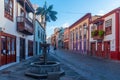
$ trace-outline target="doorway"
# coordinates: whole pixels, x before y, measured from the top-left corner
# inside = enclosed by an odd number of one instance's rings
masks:
[[[110,49],[110,41],[106,41],[105,43],[104,41],[104,50],[105,58],[108,59],[109,59]]]
[[[97,55],[100,57],[102,57],[102,42],[98,42],[97,45]]]
[[[24,60],[25,58],[25,39],[24,38],[20,38],[20,61]]]

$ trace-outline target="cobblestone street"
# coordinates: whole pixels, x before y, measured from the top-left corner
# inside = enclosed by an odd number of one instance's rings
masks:
[[[120,62],[118,61],[114,61],[102,59],[98,58],[85,55],[80,54],[77,52],[71,52],[66,50],[58,49],[57,49],[55,53],[51,48],[50,53],[50,55],[48,57],[49,60],[59,61],[61,64],[62,69],[65,71],[65,75],[61,77],[61,80],[120,80],[120,75],[119,77],[120,72],[119,68],[120,66]],[[25,70],[26,72],[29,67],[30,69],[30,63],[33,62],[40,60],[37,58],[39,57],[35,57],[31,58],[27,60],[21,62],[17,64],[7,68],[0,71],[0,80],[39,80],[41,79],[36,79],[29,77],[25,76]]]
[[[41,79],[36,79],[29,77],[25,76],[24,72],[25,74],[25,70],[26,72],[29,67],[30,69],[30,63],[33,62],[40,60],[37,58],[39,57],[34,57],[28,60],[23,61],[17,64],[12,66],[0,71],[0,80],[39,80]],[[87,80],[81,76],[76,72],[63,63],[61,61],[61,66],[64,71],[65,71],[65,76],[64,74],[61,78],[61,80],[80,80],[79,78],[81,78],[81,80],[85,80]],[[54,59],[55,55],[54,57],[48,57],[49,60],[53,60],[58,61],[55,57]]]
[[[72,52],[65,50],[61,50],[63,49],[59,50],[59,48],[56,52],[56,53],[55,55],[53,50],[51,50],[51,53],[53,53],[53,57],[54,56],[62,62],[67,65],[76,72],[80,75],[84,76],[87,80],[120,80],[120,75],[119,77],[120,71],[120,63],[119,61],[115,61],[103,59],[89,56],[80,54],[79,52]]]

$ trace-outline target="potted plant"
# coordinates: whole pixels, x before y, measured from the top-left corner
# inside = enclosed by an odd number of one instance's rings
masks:
[[[98,30],[95,30],[91,32],[91,36],[93,37],[98,35]]]
[[[104,31],[103,30],[99,30],[98,34],[101,38],[104,34]]]

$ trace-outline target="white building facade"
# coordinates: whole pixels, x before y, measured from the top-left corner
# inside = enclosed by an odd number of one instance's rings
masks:
[[[33,31],[34,33],[33,19],[34,9],[33,9],[31,4],[29,0],[0,0],[0,6],[1,4],[0,11],[1,9],[0,16],[0,52],[1,50],[0,55],[0,66],[1,66],[0,68],[4,68],[6,66],[20,61],[28,58],[31,56],[33,56]]]

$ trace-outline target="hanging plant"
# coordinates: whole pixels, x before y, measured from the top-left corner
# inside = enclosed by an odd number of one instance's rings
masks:
[[[99,35],[98,34],[98,30],[95,30],[91,32],[92,37]]]
[[[99,35],[101,37],[104,35],[104,31],[103,30],[99,30],[98,36]]]

